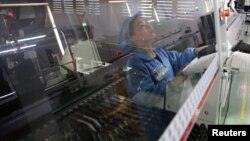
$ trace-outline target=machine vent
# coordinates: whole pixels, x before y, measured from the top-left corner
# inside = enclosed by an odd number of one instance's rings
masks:
[[[53,0],[52,4],[53,6],[53,12],[56,13],[67,13],[84,14],[86,11],[86,9],[85,5],[84,0]]]
[[[159,19],[170,19],[172,17],[173,13],[173,1],[171,0],[157,0],[155,4],[154,2],[154,5],[156,9]]]
[[[177,14],[176,12],[177,19],[192,20],[194,20],[194,13],[196,10],[195,1],[193,0],[178,0],[177,5]]]
[[[100,15],[100,0],[88,0],[88,13],[91,14],[96,15]]]
[[[153,0],[141,0],[140,3],[140,11],[142,12],[142,16],[148,18],[152,18],[153,14],[152,1]]]

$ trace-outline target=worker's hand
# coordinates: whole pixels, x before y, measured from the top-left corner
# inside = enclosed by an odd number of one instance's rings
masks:
[[[186,75],[182,72],[180,73],[178,73],[173,80],[169,81],[169,84],[168,84],[171,90],[172,89],[173,89],[179,85],[187,79],[187,75]]]
[[[195,48],[195,52],[197,56],[198,55],[200,51],[210,46],[208,45],[204,45],[206,46],[200,46],[202,47]]]
[[[204,46],[203,46],[195,49],[195,52],[198,58],[200,58],[200,57],[208,55],[213,53],[216,52],[215,45],[216,44],[212,44]]]

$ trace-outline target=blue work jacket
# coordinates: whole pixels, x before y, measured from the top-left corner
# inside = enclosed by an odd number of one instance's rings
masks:
[[[146,93],[154,94],[163,96],[166,94],[167,90],[167,82],[173,79],[178,72],[186,65],[192,60],[196,57],[195,50],[194,48],[186,48],[183,52],[171,51],[161,48],[154,48],[154,52],[156,53],[160,60],[153,58],[146,53],[143,49],[136,48],[133,52],[129,59],[128,58],[127,65],[128,70],[126,73],[125,72],[128,83],[129,90],[132,95],[133,96],[139,92]],[[167,73],[162,80],[157,80],[154,76],[153,71],[158,65],[162,65],[167,71]]]

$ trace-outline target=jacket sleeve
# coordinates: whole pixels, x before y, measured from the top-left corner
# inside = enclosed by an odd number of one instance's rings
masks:
[[[171,51],[166,51],[169,57],[170,62],[173,68],[175,74],[179,72],[182,69],[190,62],[196,57],[195,49],[193,48],[186,48],[183,52]]]
[[[166,93],[166,82],[167,81],[163,80],[160,82],[158,82],[152,78],[151,73],[150,71],[142,61],[138,59],[132,59],[130,60],[129,60],[127,65],[129,69],[125,74],[126,74],[126,78],[128,82],[128,85],[130,92],[133,96],[134,95],[138,93],[145,93],[150,94],[165,95]]]

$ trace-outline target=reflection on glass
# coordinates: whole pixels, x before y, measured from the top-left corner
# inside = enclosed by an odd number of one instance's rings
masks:
[[[25,7],[13,4],[9,7],[4,4],[1,4],[0,15],[0,27],[1,31],[0,40],[0,52],[1,86],[1,94],[0,105],[1,115],[0,119],[1,125],[1,141],[3,135],[3,140],[21,140],[29,136],[25,133],[29,133],[33,141],[39,138],[34,130],[39,129],[43,125],[33,124],[36,122],[43,124],[48,121],[53,120],[54,118],[50,104],[47,98],[47,93],[46,88],[49,80],[46,77],[46,71],[55,72],[60,69],[59,61],[61,57],[57,42],[50,26],[45,24],[46,14],[46,5],[42,3],[34,7],[27,5],[32,5],[32,3],[25,4],[24,2]],[[54,128],[56,128],[57,124],[53,124]],[[2,128],[7,126],[8,130],[7,130]],[[12,131],[21,131],[18,133]],[[57,83],[53,83],[54,86]]]
[[[5,71],[2,65],[0,65],[0,84],[1,82],[0,87],[1,85],[0,90],[0,105],[4,104],[6,100],[9,101],[11,97],[12,100],[14,96],[15,99],[16,98],[15,96],[16,94],[10,81],[8,76]]]
[[[220,109],[221,114],[220,112],[219,120],[220,124],[230,125],[231,124],[249,124],[249,120],[247,118],[248,114],[247,109],[248,108],[247,105],[249,97],[247,95],[247,91],[249,88],[249,72],[233,72],[232,74],[232,78],[228,85],[230,86],[228,91],[225,92],[229,92],[223,95],[224,97]]]
[[[46,140],[108,140],[157,140],[168,125],[181,105],[188,96],[207,67],[203,67],[199,71],[181,72],[196,56],[196,49],[187,48],[191,37],[198,43],[196,36],[197,32],[192,32],[191,27],[177,28],[176,20],[170,21],[164,20],[173,16],[166,13],[162,17],[158,12],[161,4],[144,6],[148,2],[138,3],[132,0],[122,1],[112,1],[108,3],[92,0],[89,7],[95,7],[99,10],[88,9],[80,14],[70,13],[69,9],[62,8],[60,13],[53,13],[65,53],[62,54],[54,33],[55,27],[49,25],[45,9],[39,8],[16,8],[3,9],[0,14],[8,12],[16,13],[22,15],[11,17],[0,21],[9,23],[10,26],[0,26],[4,32],[4,36],[0,36],[0,52],[1,60],[8,73],[9,77],[20,97],[21,105],[43,104],[45,98],[46,104],[39,111],[47,110],[51,112],[47,115],[38,115],[45,125],[30,125],[30,127],[39,133],[40,127],[50,127],[51,119],[56,118],[56,126],[60,127],[45,137],[40,137]],[[151,52],[137,48],[134,54],[121,50],[122,45],[119,41],[120,27],[125,19],[131,16],[141,8],[145,13],[133,31],[137,36],[130,36],[131,41],[136,43],[137,47],[141,45],[150,45],[146,41],[154,42],[159,40],[163,46],[158,46]],[[145,65],[137,59],[132,60],[136,53],[152,62]],[[171,45],[171,51],[166,49]],[[80,3],[87,7],[87,3]],[[29,135],[24,135],[23,140]],[[151,17],[145,20],[144,17]],[[180,35],[185,33],[185,37]],[[127,27],[126,31],[131,30]],[[67,3],[62,4],[58,2],[62,6]],[[146,52],[151,54],[147,56]],[[71,1],[69,4],[74,5]]]

